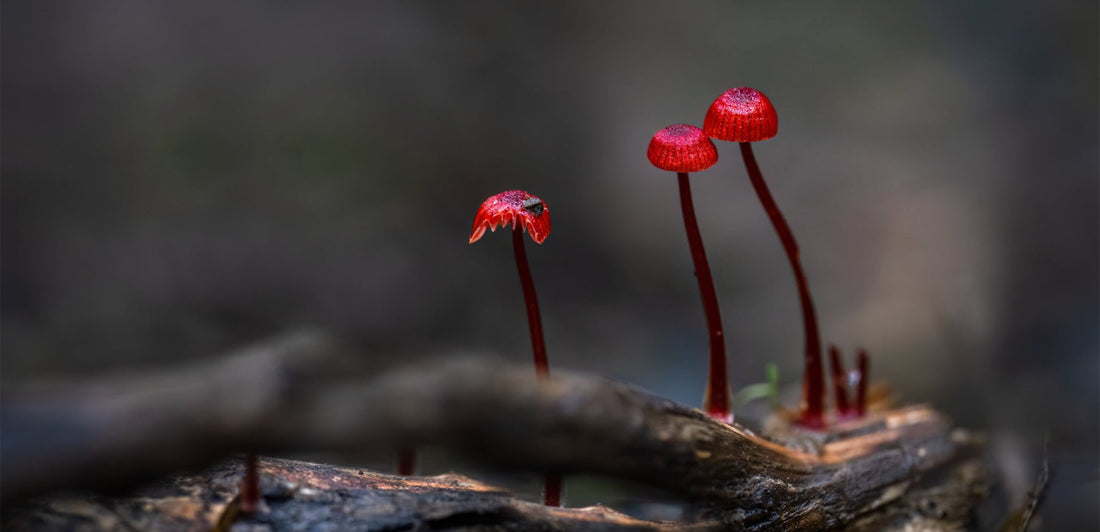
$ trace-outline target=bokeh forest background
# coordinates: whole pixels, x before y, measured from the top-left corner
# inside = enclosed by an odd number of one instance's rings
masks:
[[[798,238],[826,341],[837,343],[850,358],[858,346],[870,351],[874,376],[905,400],[932,402],[964,426],[988,431],[1005,492],[1021,498],[1033,479],[1047,432],[1054,474],[1043,521],[1052,530],[1097,528],[1100,371],[1097,4],[1093,2],[554,2],[119,2],[4,1],[2,14],[2,384],[5,391],[54,379],[154,369],[191,362],[302,325],[338,333],[368,356],[398,363],[455,350],[487,351],[523,364],[530,356],[521,296],[506,235],[466,244],[474,212],[483,198],[518,187],[543,197],[552,212],[553,233],[542,246],[528,245],[553,368],[606,375],[697,405],[706,371],[706,332],[680,215],[674,176],[649,166],[644,151],[653,132],[675,122],[701,124],[707,105],[726,88],[747,85],[764,91],[779,109],[779,136],[755,146],[762,169]],[[793,279],[777,239],[751,189],[735,145],[719,143],[720,163],[692,177],[699,219],[719,289],[735,389],[763,380],[765,365],[775,362],[792,402],[800,379],[802,331]]]

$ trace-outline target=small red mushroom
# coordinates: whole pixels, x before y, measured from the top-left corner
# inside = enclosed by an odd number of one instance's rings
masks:
[[[707,136],[720,140],[738,142],[752,185],[781,241],[795,276],[799,294],[805,334],[805,370],[799,423],[807,428],[820,429],[825,427],[824,409],[825,387],[819,332],[814,308],[807,281],[800,262],[798,247],[793,235],[765,183],[749,143],[773,138],[777,132],[777,114],[772,104],[764,94],[752,88],[742,87],[725,91],[711,105],[706,115],[703,129]]]
[[[478,210],[468,242],[472,244],[480,239],[488,229],[494,232],[499,227],[513,226],[513,250],[525,300],[536,371],[540,377],[549,377],[549,369],[537,299],[530,272],[522,236],[525,231],[529,233],[534,243],[541,244],[548,237],[551,227],[549,210],[541,199],[521,190],[511,190],[493,196],[485,200]]]
[[[549,377],[549,370],[539,308],[522,237],[524,232],[528,232],[537,245],[543,243],[551,231],[550,211],[541,199],[522,190],[510,190],[493,196],[485,200],[478,209],[468,241],[471,244],[477,241],[489,230],[494,232],[499,227],[513,226],[513,247],[515,259],[525,300],[536,373],[541,380]],[[546,506],[561,506],[562,478],[556,474],[548,474],[544,476],[543,501]]]
[[[677,124],[662,129],[653,136],[647,151],[648,158],[653,165],[660,169],[677,173],[683,217],[709,332],[710,355],[708,384],[704,395],[703,408],[711,416],[727,423],[733,420],[730,404],[731,394],[727,373],[727,364],[720,312],[715,288],[694,212],[688,173],[704,170],[717,162],[717,150],[713,142],[697,127],[684,124]]]

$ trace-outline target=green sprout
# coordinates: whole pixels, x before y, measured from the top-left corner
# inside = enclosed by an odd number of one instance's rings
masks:
[[[766,381],[747,386],[738,391],[734,396],[733,401],[734,407],[739,409],[753,401],[759,399],[767,398],[771,409],[775,410],[779,407],[778,394],[778,383],[779,381],[777,364],[772,363],[768,363],[765,370],[766,376]]]

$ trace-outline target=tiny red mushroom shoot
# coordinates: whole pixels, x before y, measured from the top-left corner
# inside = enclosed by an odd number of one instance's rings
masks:
[[[653,165],[662,170],[677,172],[681,204],[684,222],[708,329],[710,354],[708,382],[703,401],[704,410],[713,418],[732,423],[731,394],[727,373],[727,363],[720,311],[713,280],[695,215],[689,180],[689,172],[701,171],[717,163],[717,149],[711,140],[697,127],[678,123],[658,131],[652,138],[647,151],[648,158]]]
[[[828,351],[829,360],[834,387],[835,401],[838,420],[854,419],[864,416],[866,412],[866,397],[869,365],[867,351],[861,348],[857,354],[857,368],[849,373],[845,372],[839,349],[834,345],[830,345]],[[849,402],[849,387],[855,387],[855,394],[854,403]]]
[[[493,196],[485,200],[478,209],[469,238],[470,245],[477,241],[489,230],[494,232],[497,228],[512,225],[513,249],[525,301],[536,372],[539,378],[549,378],[549,368],[537,298],[528,262],[522,233],[527,232],[536,244],[542,244],[551,231],[551,222],[549,209],[541,199],[522,190],[509,190]],[[547,474],[544,479],[543,502],[549,506],[561,506],[562,478],[557,474]]]
[[[853,411],[848,401],[848,377],[845,373],[843,367],[840,357],[839,349],[834,345],[829,345],[828,354],[834,387],[834,397],[837,414],[837,419],[844,419],[852,416]]]
[[[855,417],[861,417],[866,414],[867,404],[867,389],[869,385],[869,357],[866,350],[860,349],[857,354],[857,369],[853,372],[855,375],[854,384],[857,390],[856,394]]]
[[[803,395],[800,407],[799,423],[808,428],[819,429],[824,428],[825,381],[819,332],[815,311],[808,284],[800,260],[798,247],[792,232],[780,211],[764,180],[752,150],[751,143],[775,137],[777,130],[777,115],[774,107],[764,94],[752,88],[742,87],[725,91],[711,105],[706,115],[703,129],[707,136],[720,140],[738,142],[751,183],[780,239],[795,277],[799,296],[805,334]]]

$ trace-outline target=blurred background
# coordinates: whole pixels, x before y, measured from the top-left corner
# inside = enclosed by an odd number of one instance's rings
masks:
[[[211,357],[224,350],[305,324],[324,328],[393,363],[456,349],[488,350],[522,363],[530,358],[522,299],[506,234],[465,243],[479,202],[503,189],[524,188],[547,201],[554,231],[541,247],[528,243],[553,368],[607,375],[687,403],[699,403],[706,370],[706,334],[672,175],[649,166],[644,153],[651,134],[670,123],[700,123],[710,102],[726,88],[749,85],[766,93],[779,110],[779,136],[754,146],[762,170],[797,237],[826,340],[838,344],[850,360],[858,346],[870,350],[873,379],[888,383],[903,400],[934,403],[964,426],[989,431],[1008,495],[1020,499],[1032,483],[1047,432],[1055,474],[1043,520],[1053,530],[1097,528],[1100,371],[1097,4],[1093,3],[763,3],[693,2],[428,3],[133,2],[4,2],[2,24],[2,385],[6,388],[70,376],[147,369]],[[735,389],[763,380],[765,364],[776,363],[793,402],[801,372],[802,328],[793,278],[777,238],[752,191],[735,145],[719,143],[720,163],[692,177],[699,220],[720,294]]]

